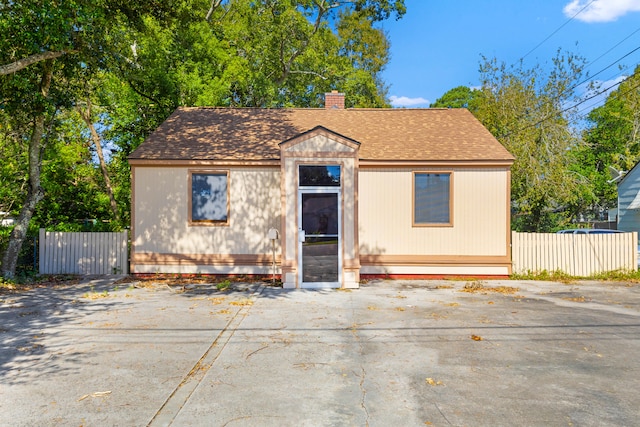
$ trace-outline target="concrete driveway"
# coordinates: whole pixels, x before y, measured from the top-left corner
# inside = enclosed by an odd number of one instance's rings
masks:
[[[101,278],[83,284],[54,289],[41,289],[17,295],[0,295],[0,425],[25,426],[432,426],[634,426],[640,422],[640,286],[589,282],[567,284],[525,281],[374,281],[357,290],[290,291],[253,284],[236,284],[230,291],[218,291],[213,283],[181,287],[135,283],[114,284],[113,280]]]

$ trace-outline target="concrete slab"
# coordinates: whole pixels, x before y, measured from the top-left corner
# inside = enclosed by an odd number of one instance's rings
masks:
[[[0,425],[304,426],[475,425],[564,425],[605,426],[636,425],[640,415],[640,358],[640,286],[592,282],[562,283],[523,281],[373,281],[356,290],[286,290],[250,284],[236,285],[232,291],[219,292],[214,285],[137,287],[103,279],[60,289],[41,289],[19,295],[0,295]]]

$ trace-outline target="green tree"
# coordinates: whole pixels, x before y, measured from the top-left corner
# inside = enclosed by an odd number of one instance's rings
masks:
[[[347,93],[350,106],[386,106],[386,89],[379,75],[388,58],[388,44],[383,33],[374,26],[381,20],[404,15],[404,0],[357,0],[344,3],[326,0],[182,0],[177,2],[108,0],[28,0],[22,1],[0,0],[0,129],[0,150],[13,160],[2,165],[1,174],[16,176],[0,194],[0,203],[19,216],[2,259],[2,275],[13,277],[18,252],[32,219],[50,224],[68,224],[82,217],[112,218],[124,225],[129,221],[129,173],[126,156],[178,106],[320,106],[322,93],[337,88]],[[99,153],[104,146],[114,149],[109,161]],[[62,188],[71,181],[73,192]],[[55,168],[69,168],[68,174]],[[96,157],[88,155],[93,146]]]
[[[587,176],[592,186],[592,197],[575,208],[580,211],[590,213],[617,206],[617,189],[608,170],[609,166],[618,171],[628,171],[640,161],[640,65],[633,73],[608,95],[604,105],[592,110],[587,117],[589,124],[588,128],[583,132],[583,142],[575,151],[579,162],[580,172]]]
[[[458,86],[446,92],[442,97],[438,98],[435,102],[430,105],[431,108],[466,108],[473,112],[477,111],[478,105],[481,102],[482,92],[476,89],[472,89],[467,86]]]
[[[389,59],[389,52],[390,44],[382,30],[374,26],[369,15],[354,11],[345,11],[339,14],[339,20],[337,24],[337,32],[339,39],[339,48],[338,55],[345,63],[342,74],[337,82],[332,82],[332,87],[340,88],[348,95],[346,101],[347,107],[373,108],[380,107],[388,107],[387,97],[388,89],[382,81],[381,74]]]
[[[5,277],[13,277],[19,252],[35,209],[44,196],[41,178],[43,154],[49,142],[56,139],[56,120],[61,110],[71,107],[79,84],[93,72],[106,66],[113,53],[122,50],[109,31],[117,25],[121,27],[126,23],[131,26],[138,25],[143,11],[163,15],[168,9],[152,0],[131,3],[120,0],[105,0],[97,3],[84,0],[28,0],[17,2],[9,0],[0,0],[0,7],[0,65],[0,91],[2,95],[0,107],[5,111],[4,124],[18,133],[13,138],[26,148],[26,185],[24,198],[15,204],[20,206],[20,212],[2,259],[2,272]]]
[[[570,167],[574,159],[570,151],[578,144],[578,139],[571,127],[573,110],[567,108],[576,98],[575,87],[581,78],[584,60],[573,55],[558,52],[548,73],[539,65],[529,69],[524,68],[522,63],[509,67],[496,61],[484,58],[480,68],[482,95],[475,114],[488,129],[516,158],[512,168],[512,191],[511,198],[514,228],[521,231],[552,231],[568,220],[567,208],[585,194],[588,183],[582,176],[573,172]]]

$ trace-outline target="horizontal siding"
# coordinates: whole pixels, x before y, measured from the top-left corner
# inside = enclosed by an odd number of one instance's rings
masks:
[[[640,209],[629,209],[627,208],[640,191],[640,168],[633,168],[618,185],[618,223],[617,227],[619,230],[640,232]]]
[[[508,173],[507,169],[480,168],[476,169],[458,168],[418,169],[422,171],[452,171],[453,199],[453,227],[412,227],[412,211],[413,207],[412,182],[414,168],[361,168],[359,175],[359,233],[361,254],[402,255],[472,255],[505,256],[508,252]]]
[[[188,170],[200,168],[175,167],[135,167],[134,194],[133,242],[135,252],[139,253],[198,254],[250,254],[271,252],[271,244],[267,236],[269,228],[280,228],[280,168],[248,167],[214,168],[218,170],[229,170],[229,224],[225,226],[189,226],[188,221],[188,201],[189,195]]]
[[[513,272],[521,274],[546,271],[551,272],[560,271],[572,276],[581,277],[588,277],[599,273],[619,270],[628,271],[635,271],[637,267],[637,233],[595,234],[584,235],[540,233],[524,233],[512,232],[512,254]]]

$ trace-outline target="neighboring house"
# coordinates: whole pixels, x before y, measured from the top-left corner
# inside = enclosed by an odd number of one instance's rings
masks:
[[[11,216],[9,212],[4,212],[0,211],[0,226],[11,226],[15,224],[15,218]]]
[[[618,214],[617,229],[630,232],[635,231],[640,233],[640,168],[637,163],[632,169],[623,175],[617,183],[618,197]]]
[[[132,273],[271,274],[273,228],[279,231],[276,262],[284,287],[358,287],[362,277],[475,276],[507,276],[511,270],[510,237],[510,166],[515,158],[465,109],[344,109],[344,95],[334,92],[325,95],[326,109],[179,108],[129,156],[132,172]]]

